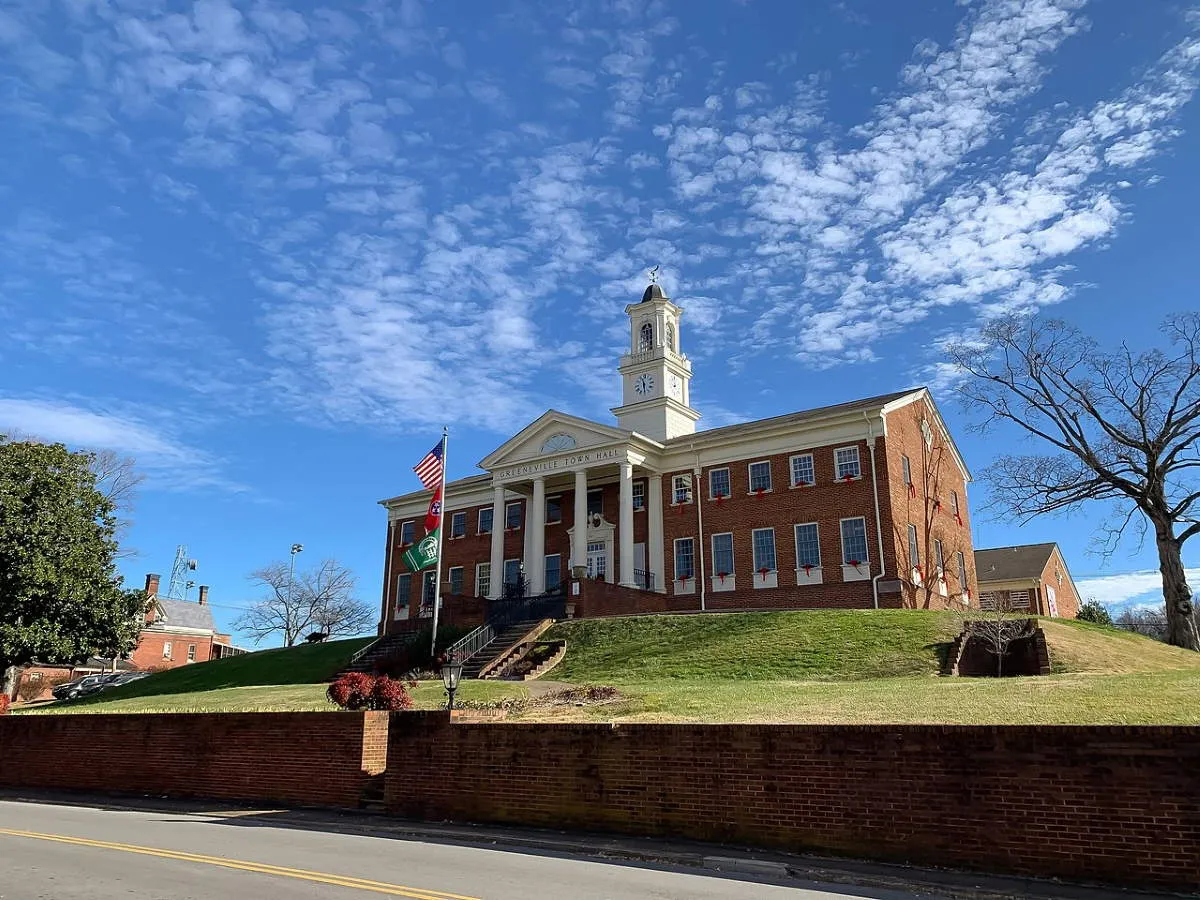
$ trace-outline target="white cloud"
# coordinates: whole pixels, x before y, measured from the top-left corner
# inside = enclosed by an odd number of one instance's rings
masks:
[[[1159,606],[1162,602],[1162,576],[1157,570],[1142,570],[1133,572],[1079,579],[1075,582],[1082,600],[1094,599],[1111,608],[1123,608],[1133,606]],[[1194,589],[1200,586],[1200,568],[1187,568],[1184,573]]]

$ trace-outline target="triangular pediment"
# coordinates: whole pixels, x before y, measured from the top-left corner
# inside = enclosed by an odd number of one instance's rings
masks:
[[[533,459],[629,441],[634,433],[622,429],[584,419],[554,410],[549,410],[493,451],[479,463],[480,468],[490,470]]]

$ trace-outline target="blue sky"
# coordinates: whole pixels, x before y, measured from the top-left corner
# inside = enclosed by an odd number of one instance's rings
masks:
[[[692,395],[707,428],[924,383],[944,388],[943,344],[1001,311],[1049,308],[1103,338],[1153,344],[1157,319],[1194,302],[1200,145],[1200,8],[1187,3],[1065,0],[766,2],[359,2],[323,6],[213,0],[162,6],[151,0],[3,0],[0,24],[0,426],[134,454],[147,474],[123,571],[136,584],[147,570],[167,575],[176,543],[187,543],[223,622],[252,599],[244,574],[304,542],[303,563],[332,555],[357,571],[362,595],[375,601],[382,576],[383,497],[417,487],[410,468],[449,424],[451,476],[462,476],[503,439],[550,406],[607,422],[620,396],[614,367],[627,333],[622,310],[658,263],[666,290],[687,309],[681,341],[696,370]],[[1112,575],[1093,589],[1110,602],[1145,599],[1156,589],[1153,552],[1131,541],[1105,566],[1084,552],[1104,510],[1017,527],[976,516],[976,546],[1058,539],[1076,576]],[[941,404],[976,472],[997,453],[1026,447],[1009,431],[978,437],[943,388]],[[987,490],[976,484],[970,499],[978,512]]]

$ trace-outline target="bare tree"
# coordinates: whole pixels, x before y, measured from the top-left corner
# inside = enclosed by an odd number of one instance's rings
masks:
[[[1118,352],[1104,352],[1096,342],[1060,320],[1006,318],[987,325],[979,340],[952,346],[950,356],[970,377],[958,387],[966,406],[986,412],[982,429],[997,421],[1012,422],[1053,449],[1047,454],[1002,456],[984,474],[992,486],[995,506],[1025,522],[1040,514],[1070,510],[1090,501],[1110,501],[1120,514],[1105,532],[1104,551],[1109,554],[1138,512],[1154,533],[1167,612],[1167,643],[1200,651],[1200,637],[1182,560],[1183,543],[1200,532],[1200,314],[1168,317],[1162,327],[1169,348],[1135,353],[1123,344]]]
[[[1144,609],[1126,609],[1118,617],[1115,623],[1116,627],[1143,635],[1159,641],[1165,641],[1168,628],[1167,618],[1163,608],[1159,606],[1158,610]]]
[[[1003,663],[1012,643],[1025,634],[1029,626],[1028,610],[1015,611],[1007,591],[994,592],[989,602],[981,599],[981,613],[966,624],[970,639],[977,641],[996,658],[996,677],[1003,677]]]
[[[355,596],[356,577],[334,559],[326,559],[315,569],[297,573],[292,581],[288,562],[274,562],[250,574],[249,579],[255,585],[266,589],[266,595],[236,619],[233,625],[237,630],[251,636],[256,644],[276,633],[281,635],[286,646],[291,646],[312,631],[320,631],[329,636],[361,634],[374,628],[376,614],[373,608]]]

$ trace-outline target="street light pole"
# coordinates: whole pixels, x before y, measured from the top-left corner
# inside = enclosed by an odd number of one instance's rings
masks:
[[[296,555],[304,549],[303,545],[299,543],[294,543],[291,547],[290,555],[291,553],[289,572],[289,577],[287,593],[288,605],[287,615],[290,616],[292,611],[294,576],[294,570]]]

